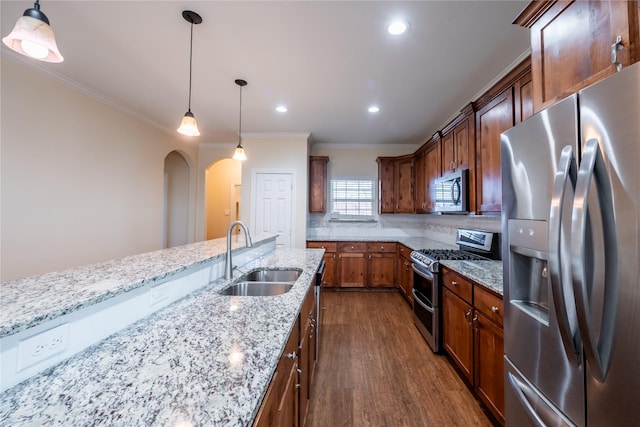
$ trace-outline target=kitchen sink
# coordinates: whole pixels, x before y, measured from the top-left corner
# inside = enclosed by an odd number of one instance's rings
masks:
[[[295,269],[280,270],[274,269],[259,269],[246,274],[239,278],[238,281],[257,282],[295,282],[303,270]]]
[[[248,296],[272,296],[281,295],[290,291],[293,286],[293,282],[271,282],[249,281],[239,281],[219,292],[223,295]]]
[[[262,268],[245,274],[228,287],[218,292],[223,295],[248,296],[270,296],[281,295],[291,290],[294,283],[303,271],[299,269],[282,269],[284,270]]]

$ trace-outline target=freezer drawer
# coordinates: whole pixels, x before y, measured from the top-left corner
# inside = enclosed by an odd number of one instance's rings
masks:
[[[562,414],[560,410],[556,407],[537,390],[511,363],[507,357],[505,357],[505,389],[506,427],[521,427],[532,426],[539,427],[544,426],[555,427],[576,426]]]

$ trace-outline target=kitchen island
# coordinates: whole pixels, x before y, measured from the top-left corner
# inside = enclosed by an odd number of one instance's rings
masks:
[[[223,296],[218,293],[232,281],[218,278],[173,303],[113,334],[77,354],[14,386],[0,394],[0,425],[179,425],[186,426],[205,425],[246,426],[251,424],[258,410],[321,259],[324,251],[308,249],[276,249],[241,265],[243,272],[262,267],[302,269],[302,273],[290,291],[280,296],[258,297]],[[214,259],[223,256],[225,251],[208,251],[207,257]]]

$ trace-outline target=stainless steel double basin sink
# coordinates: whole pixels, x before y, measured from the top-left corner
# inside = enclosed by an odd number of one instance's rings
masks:
[[[302,273],[302,269],[269,269],[265,268],[252,271],[235,280],[230,286],[218,292],[223,295],[248,296],[271,296],[280,295],[290,291],[294,283]]]

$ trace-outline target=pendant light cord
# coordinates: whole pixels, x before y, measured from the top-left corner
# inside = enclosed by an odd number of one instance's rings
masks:
[[[239,138],[238,143],[241,147],[241,132],[242,112],[242,90],[243,86],[241,84],[240,89],[240,99],[239,112],[240,110],[239,119]]]
[[[188,107],[188,111],[191,112],[190,106],[191,104],[192,79],[192,61],[193,39],[193,28],[194,24],[195,23],[191,22],[191,26],[190,45],[190,53],[189,80],[189,86]]]

